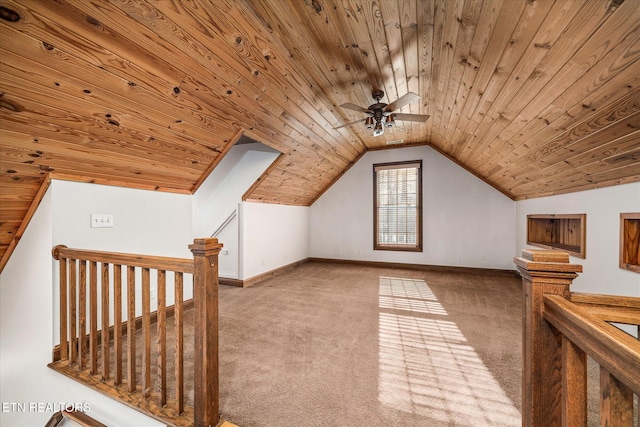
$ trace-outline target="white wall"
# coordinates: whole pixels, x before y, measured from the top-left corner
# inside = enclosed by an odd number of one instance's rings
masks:
[[[247,279],[292,263],[308,257],[309,237],[309,207],[243,202],[240,206],[240,234],[242,250],[240,267],[241,279]]]
[[[223,248],[219,255],[219,276],[225,278],[232,278],[237,279],[239,275],[240,249],[239,234],[239,227],[238,212],[236,215],[228,224],[217,236],[219,242],[223,244]]]
[[[60,244],[73,248],[186,258],[192,259],[193,255],[187,247],[194,241],[191,237],[192,229],[191,195],[167,193],[76,182],[54,180],[51,185],[52,196],[53,246]],[[90,218],[92,214],[113,214],[114,224],[112,228],[90,228]],[[192,275],[184,275],[184,299],[192,298]],[[53,273],[53,289],[56,295],[59,289],[57,263],[55,263]],[[166,303],[171,306],[174,302],[173,286],[167,286]],[[141,289],[137,289],[136,302],[137,314],[141,314]],[[54,306],[53,317],[55,323],[59,315],[58,307]],[[156,309],[157,299],[152,297],[151,310]],[[168,272],[167,283],[173,283],[173,274]],[[59,338],[57,329],[53,332],[55,341]],[[151,280],[155,283],[155,271],[152,271]],[[140,283],[140,272],[137,268],[137,279]],[[111,294],[113,296],[113,279],[111,279]]]
[[[571,263],[583,264],[583,271],[575,281],[572,290],[581,292],[598,293],[632,296],[640,296],[640,274],[619,268],[620,213],[631,212],[640,212],[640,182],[548,197],[520,201],[516,202],[517,220],[517,242],[518,254],[525,248],[537,248],[526,244],[526,215],[531,214],[586,214],[586,258],[571,257]]]
[[[312,205],[310,216],[310,257],[407,263],[506,269],[515,269],[512,261],[515,251],[515,202],[427,146],[368,152],[337,182]],[[373,251],[373,164],[388,162],[415,160],[423,160],[423,252]]]
[[[53,196],[53,245],[61,244],[75,248],[88,248],[100,250],[186,258],[193,258],[187,246],[193,242],[192,233],[191,196],[187,195],[149,191],[84,183],[54,180],[51,185]],[[90,228],[90,217],[92,213],[114,215],[114,226],[110,228]]]
[[[203,183],[193,196],[193,227],[194,237],[209,237],[229,216],[238,206],[244,193],[274,161],[280,153],[260,143],[248,143],[234,146],[227,154],[220,163]],[[219,257],[219,276],[230,278],[239,278],[240,249],[239,240],[239,222],[236,216],[217,237],[224,247]]]
[[[47,368],[47,364],[51,362],[51,355],[54,343],[53,335],[54,297],[52,274],[53,262],[51,251],[55,226],[52,221],[53,213],[62,201],[53,202],[53,194],[56,186],[54,182],[40,204],[30,224],[0,276],[0,334],[1,338],[0,353],[0,398],[3,404],[14,403],[26,406],[26,412],[0,412],[0,424],[4,427],[33,425],[44,425],[52,415],[44,405],[57,403],[86,404],[90,410],[89,415],[108,425],[129,426],[158,426],[162,424],[81,385]],[[30,411],[30,404],[43,405],[44,411]],[[83,223],[88,224],[88,218],[83,217]]]

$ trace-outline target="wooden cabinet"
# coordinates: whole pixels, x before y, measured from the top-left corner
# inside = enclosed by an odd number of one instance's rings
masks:
[[[548,249],[556,249],[565,251],[574,256],[582,258],[586,258],[586,214],[543,214],[539,215],[527,215],[527,244]]]
[[[640,273],[640,213],[620,213],[620,268],[629,270]]]

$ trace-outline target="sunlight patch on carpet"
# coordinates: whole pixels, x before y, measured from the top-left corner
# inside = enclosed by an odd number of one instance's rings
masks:
[[[386,277],[380,277],[380,285],[379,306],[382,308],[443,315],[447,315],[447,313],[424,281],[420,280]]]
[[[494,377],[454,322],[442,319],[447,313],[424,281],[418,280],[380,277],[379,349],[379,375],[378,396],[381,403],[394,409],[426,416],[449,425],[521,426],[521,415]]]

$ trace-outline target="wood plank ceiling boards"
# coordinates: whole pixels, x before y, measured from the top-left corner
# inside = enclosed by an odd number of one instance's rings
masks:
[[[387,147],[386,141],[403,139],[403,145],[429,145],[515,200],[640,181],[640,8],[637,0],[428,0],[216,0],[170,1],[0,0],[0,253],[3,267],[52,177],[191,194],[243,132],[284,154],[246,196],[248,200],[308,206],[367,150]],[[344,102],[368,107],[373,89],[384,90],[386,104],[411,91],[421,99],[400,109],[401,113],[431,115],[427,122],[401,122],[377,138],[361,124],[335,129],[348,122],[363,119],[362,113],[340,107]]]

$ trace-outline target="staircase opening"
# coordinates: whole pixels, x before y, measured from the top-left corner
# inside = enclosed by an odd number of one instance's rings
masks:
[[[220,255],[219,265],[221,278],[230,279],[241,279],[242,251],[241,233],[242,225],[242,212],[240,207],[244,197],[260,184],[265,174],[283,154],[244,133],[202,184],[193,197],[193,231],[195,236],[205,236],[216,237],[224,244],[224,248]]]

